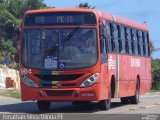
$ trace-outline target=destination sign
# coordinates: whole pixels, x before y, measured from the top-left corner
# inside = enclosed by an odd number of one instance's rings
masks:
[[[96,23],[96,18],[94,14],[93,13],[79,12],[48,12],[46,13],[39,13],[29,14],[25,16],[24,25],[26,26],[47,25],[95,25]]]

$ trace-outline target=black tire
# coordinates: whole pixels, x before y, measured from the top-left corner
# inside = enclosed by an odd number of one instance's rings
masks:
[[[135,96],[132,96],[130,99],[131,103],[134,104],[138,104],[139,102],[140,88],[139,82],[137,82],[136,87]]]
[[[109,99],[105,99],[107,100],[102,100],[98,103],[100,110],[109,110],[111,105],[111,100]]]
[[[129,102],[129,98],[128,97],[125,97],[121,98],[121,103],[124,104],[128,104]]]
[[[108,99],[99,101],[98,103],[100,110],[109,110],[111,106],[111,92],[112,94],[111,90],[110,93],[108,94],[110,94]]]
[[[51,103],[52,102],[44,101],[37,101],[37,105],[39,110],[42,111],[48,111],[50,109]]]

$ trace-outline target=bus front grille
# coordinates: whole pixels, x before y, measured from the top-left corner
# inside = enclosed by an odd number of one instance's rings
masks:
[[[71,96],[73,92],[73,90],[53,90],[55,91],[51,90],[45,90],[45,92],[47,95],[48,96]]]
[[[84,75],[82,74],[77,74],[63,75],[46,75],[41,74],[37,75],[34,75],[37,77],[41,80],[54,81],[72,81],[77,79],[81,77],[82,76]]]
[[[59,86],[56,85],[58,84],[47,84],[43,83],[42,85],[40,82],[40,87],[43,88],[66,88],[75,87],[77,85],[75,84],[63,84]]]

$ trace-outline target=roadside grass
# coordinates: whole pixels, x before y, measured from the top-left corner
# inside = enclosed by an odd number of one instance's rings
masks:
[[[22,98],[21,97],[21,95],[19,90],[13,89],[14,90],[10,90],[0,91],[0,96],[10,97],[18,99]]]
[[[160,90],[159,89],[155,90],[157,89],[151,89],[149,92],[149,94],[154,95],[160,95]]]
[[[160,92],[160,89],[152,89],[148,92]]]

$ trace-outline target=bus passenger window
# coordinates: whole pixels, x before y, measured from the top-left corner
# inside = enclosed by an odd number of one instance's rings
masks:
[[[138,51],[138,55],[141,55],[140,42],[140,40],[138,30],[136,30],[137,37],[137,41]]]
[[[118,45],[119,51],[120,54],[122,50],[122,45],[121,34],[120,27],[121,26],[117,25],[118,35],[118,43],[119,47]]]
[[[142,33],[143,32],[139,31],[139,38],[140,46],[141,56],[143,56],[143,46],[142,37]]]
[[[148,50],[148,56],[150,56],[150,47],[149,38],[149,34],[147,32],[147,38]]]
[[[145,45],[146,56],[148,56],[148,46],[147,37],[147,33],[144,33]]]
[[[119,52],[118,47],[119,46],[118,43],[118,33],[117,24],[115,23],[113,24],[114,30],[114,38],[115,48],[114,52],[115,50],[117,54]]]
[[[125,26],[125,50],[127,55],[129,52],[128,40],[128,36],[127,29]]]
[[[111,33],[111,40],[112,52],[115,52],[115,47],[114,34],[114,30],[113,25],[114,24],[110,23]]]
[[[135,54],[134,47],[134,31],[135,30],[131,29],[131,44],[132,54]]]
[[[128,46],[129,48],[128,47],[129,51],[130,56],[132,54],[131,41],[131,29],[129,28],[127,28],[127,32],[128,34],[127,38],[128,42]]]
[[[108,22],[106,23],[107,31],[107,37],[108,47],[108,51],[111,52],[112,52],[111,39],[111,32],[110,23]]]
[[[121,53],[123,53],[124,55],[125,51],[125,35],[124,26],[120,26],[121,31],[120,29],[121,35],[122,47]]]
[[[106,62],[107,58],[106,44],[106,39],[102,39],[100,40],[101,48],[101,62],[104,63]]]
[[[145,35],[144,34],[146,33],[142,32],[142,38],[143,50],[143,55],[146,56],[146,52],[145,45]]]
[[[138,55],[138,45],[137,36],[137,32],[134,28],[132,31],[133,32],[133,36],[134,46],[134,51],[135,55]]]

